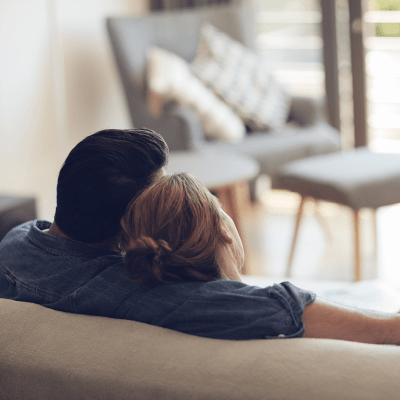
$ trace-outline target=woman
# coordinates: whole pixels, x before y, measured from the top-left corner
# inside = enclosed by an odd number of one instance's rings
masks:
[[[187,174],[176,174],[162,177],[131,201],[122,220],[121,249],[124,255],[124,262],[132,277],[132,281],[143,288],[143,296],[129,312],[129,318],[199,336],[234,340],[307,337],[331,338],[369,343],[386,343],[397,344],[400,340],[400,316],[358,311],[335,305],[317,298],[313,293],[299,289],[287,282],[265,288],[252,287],[241,282],[240,271],[244,263],[244,253],[242,243],[232,220],[223,212],[217,199],[195,178]]]
[[[187,174],[177,174],[172,176],[165,176],[129,204],[125,215],[121,222],[123,228],[122,247],[125,252],[125,263],[137,282],[169,283],[189,280],[202,281],[210,281],[220,279],[231,279],[241,281],[239,272],[244,264],[244,252],[242,243],[233,221],[222,209],[217,198],[210,193],[198,180]]]

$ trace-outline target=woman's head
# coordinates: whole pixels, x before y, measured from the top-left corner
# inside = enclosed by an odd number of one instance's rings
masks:
[[[188,281],[210,281],[228,277],[221,265],[227,265],[228,261],[220,262],[219,257],[232,258],[240,268],[243,263],[243,249],[233,222],[220,208],[219,202],[205,187],[200,181],[188,174],[175,174],[171,176],[165,176],[153,183],[130,202],[121,221],[122,228],[121,245],[126,266],[136,282],[150,282],[154,283]]]

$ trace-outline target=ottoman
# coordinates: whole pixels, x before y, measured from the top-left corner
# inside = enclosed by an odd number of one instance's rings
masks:
[[[380,207],[400,202],[400,154],[375,153],[366,148],[359,148],[354,150],[312,157],[289,163],[285,165],[273,181],[273,188],[288,190],[299,193],[301,197],[287,270],[287,275],[290,275],[292,262],[300,223],[303,214],[304,202],[307,197],[336,203],[352,207],[354,218],[355,258],[355,281],[361,280],[361,249],[359,224],[359,210],[363,208],[370,208],[374,210]]]

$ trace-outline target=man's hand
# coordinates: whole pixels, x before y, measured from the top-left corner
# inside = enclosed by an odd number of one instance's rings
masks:
[[[380,313],[371,311],[357,310],[338,305],[319,298],[317,298],[314,302],[305,307],[302,320],[305,325],[305,333],[304,337],[313,338],[326,338],[343,340],[375,344],[400,344],[400,315],[396,314]]]

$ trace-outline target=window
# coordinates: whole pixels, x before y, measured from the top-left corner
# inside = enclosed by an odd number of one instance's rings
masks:
[[[257,50],[266,62],[282,81],[286,83],[294,95],[305,95],[320,98],[325,94],[323,58],[322,52],[323,44],[320,27],[322,18],[318,0],[258,0],[258,10],[257,17],[258,27]]]
[[[364,1],[363,7],[364,13],[363,17],[364,29],[364,42],[366,58],[366,74],[368,109],[369,138],[371,145],[386,151],[393,151],[400,152],[400,0],[378,0]]]

